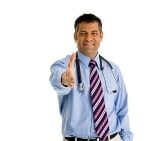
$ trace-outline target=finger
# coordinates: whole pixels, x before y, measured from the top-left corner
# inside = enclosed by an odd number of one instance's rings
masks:
[[[76,53],[73,53],[70,57],[70,59],[68,64],[68,68],[73,68],[74,66],[75,61],[76,57]]]
[[[75,79],[72,77],[70,77],[67,81],[70,83],[75,83]]]
[[[73,88],[75,85],[75,83],[74,82],[70,82],[68,85],[68,86]]]
[[[66,79],[66,81],[69,87],[74,87],[75,83],[75,81],[74,77],[70,75],[71,76],[67,76]]]

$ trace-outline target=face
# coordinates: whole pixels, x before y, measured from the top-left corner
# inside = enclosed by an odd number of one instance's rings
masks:
[[[77,47],[80,52],[91,58],[94,58],[97,54],[97,52],[103,37],[103,32],[101,31],[100,30],[97,22],[93,22],[89,23],[81,22],[83,23],[80,23],[77,30],[75,31],[74,36],[75,42],[77,43]]]

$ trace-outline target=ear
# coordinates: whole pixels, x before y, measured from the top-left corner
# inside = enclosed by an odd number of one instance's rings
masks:
[[[100,38],[103,39],[103,32],[101,30],[100,34]]]
[[[75,43],[77,40],[77,34],[78,33],[74,32],[74,37]]]

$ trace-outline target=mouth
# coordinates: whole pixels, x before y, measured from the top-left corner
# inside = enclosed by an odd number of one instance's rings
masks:
[[[84,43],[83,46],[89,47],[94,46],[96,45],[93,43]]]

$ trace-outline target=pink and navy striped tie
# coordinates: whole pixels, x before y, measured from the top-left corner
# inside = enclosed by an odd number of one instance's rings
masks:
[[[91,60],[89,64],[90,68],[90,88],[91,100],[93,112],[93,118],[95,126],[95,130],[97,134],[101,139],[103,141],[107,141],[108,139],[108,134],[109,130],[108,119],[105,107],[104,97],[103,92],[102,85],[97,69],[97,65],[96,61],[92,60]]]

